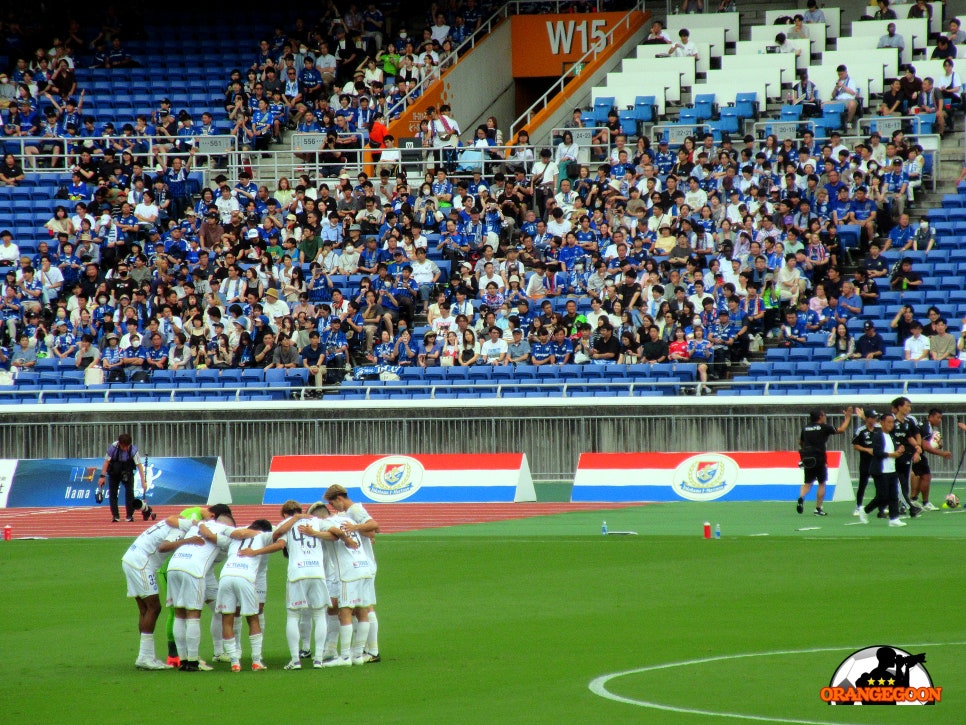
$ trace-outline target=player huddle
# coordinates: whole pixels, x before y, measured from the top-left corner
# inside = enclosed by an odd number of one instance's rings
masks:
[[[314,668],[358,665],[380,661],[377,636],[378,623],[374,609],[376,564],[371,541],[380,528],[361,504],[351,502],[344,487],[336,485],[325,490],[325,502],[314,503],[306,513],[296,501],[287,501],[281,508],[282,520],[276,528],[263,518],[246,527],[237,526],[227,505],[188,509],[152,525],[133,542],[122,559],[129,597],[135,597],[139,610],[140,650],[135,664],[139,669],[158,670],[177,666],[182,672],[214,669],[199,657],[201,638],[201,613],[206,605],[212,610],[211,631],[215,662],[229,662],[233,673],[242,670],[241,623],[247,620],[252,670],[263,670],[262,652],[268,564],[271,554],[284,550],[287,556],[286,601],[286,638],[290,655],[286,670],[301,669],[301,659],[310,657]],[[154,630],[161,611],[159,577],[167,578],[167,604],[169,608],[169,657],[166,663],[156,659]],[[219,576],[214,567],[223,561]]]

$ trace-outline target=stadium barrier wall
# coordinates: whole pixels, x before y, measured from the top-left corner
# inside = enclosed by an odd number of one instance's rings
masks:
[[[230,483],[265,483],[273,456],[315,454],[370,455],[374,449],[403,455],[441,453],[485,454],[503,452],[525,452],[535,481],[573,481],[580,452],[787,450],[794,447],[809,410],[825,407],[833,424],[838,425],[845,405],[858,404],[884,411],[899,392],[884,387],[882,394],[857,397],[826,395],[796,396],[609,398],[393,401],[238,403],[191,402],[168,404],[120,403],[74,406],[52,404],[9,406],[0,411],[0,458],[59,458],[101,455],[120,432],[130,432],[139,447],[153,456],[221,456]],[[956,422],[966,422],[966,396],[951,392],[946,395],[911,395],[914,416],[923,417],[930,406],[937,405],[945,411],[942,427],[952,458],[930,458],[935,479],[952,479],[965,439],[956,429]],[[845,449],[851,471],[859,470],[848,433],[831,438],[829,447]]]
[[[797,498],[802,481],[798,451],[728,451],[718,452],[635,453],[584,453],[580,456],[571,497],[572,502],[701,501],[785,501]],[[843,451],[829,451],[827,458],[829,471],[827,501],[845,501],[853,499],[852,481]]]
[[[333,484],[345,486],[351,499],[381,503],[480,503],[537,501],[526,455],[521,453],[479,455],[369,455],[275,456],[272,461],[263,502],[267,504],[279,504],[291,498],[301,502],[321,500],[326,489]]]
[[[59,507],[91,506],[95,504],[95,494],[104,458],[63,458],[59,459],[12,459],[0,460],[0,508]],[[134,474],[135,496],[153,505],[190,505],[220,503],[231,503],[231,496],[223,463],[220,457],[177,458],[173,457],[152,458],[147,459],[145,470],[147,482],[146,491],[142,488],[139,474]]]

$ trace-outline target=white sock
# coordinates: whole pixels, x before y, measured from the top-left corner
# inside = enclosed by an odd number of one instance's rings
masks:
[[[236,646],[236,650],[240,652],[241,648],[242,621],[241,617],[236,617],[234,623],[234,641]]]
[[[365,648],[367,652],[374,655],[378,655],[379,651],[378,640],[378,619],[375,611],[369,611],[369,628],[368,637]]]
[[[261,633],[253,635],[250,635],[249,640],[251,645],[252,657],[252,662],[261,662],[262,658],[262,649],[263,635]]]
[[[174,622],[174,626],[173,630],[175,639],[176,646],[179,658],[183,660],[187,660],[186,629],[186,619],[176,618]]]
[[[225,653],[228,654],[233,664],[240,662],[241,656],[241,650],[237,646],[233,637],[229,639],[222,639],[223,648]]]
[[[340,655],[343,659],[351,657],[351,651],[353,631],[353,624],[343,625],[340,624],[339,633],[339,645]]]
[[[368,621],[362,622],[357,621],[353,628],[353,635],[351,652],[354,658],[362,657],[364,647],[367,640],[370,626]]]
[[[214,655],[217,657],[225,652],[223,636],[223,629],[222,614],[213,611],[210,624],[210,630],[213,643]]]
[[[186,653],[188,661],[198,661],[201,637],[201,624],[200,619],[186,619]]]
[[[337,651],[337,642],[340,631],[340,622],[337,615],[327,614],[326,619],[327,626],[326,629],[325,644],[322,657],[326,658],[335,656]]]
[[[298,647],[299,633],[299,626],[300,610],[287,610],[286,631],[286,637],[291,659],[291,661],[296,662],[300,660]]]
[[[325,644],[327,637],[326,614],[324,609],[313,610],[314,636],[314,655],[316,659],[322,659],[322,653],[325,648]]]
[[[300,622],[300,648],[304,650],[311,649],[312,635],[312,627],[314,611],[307,608],[301,611]]]
[[[138,659],[145,660],[151,660],[155,658],[155,646],[153,633],[141,633]]]

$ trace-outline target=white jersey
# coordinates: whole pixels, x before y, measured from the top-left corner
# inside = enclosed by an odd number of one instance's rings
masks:
[[[364,538],[357,531],[346,534],[360,544],[358,548],[350,549],[341,541],[335,543],[334,552],[335,550],[334,563],[338,578],[341,582],[349,582],[374,577],[374,567],[361,544],[360,540]],[[342,514],[330,517],[326,522],[341,529],[343,524],[352,520]]]
[[[183,538],[184,534],[192,528],[193,522],[189,519],[181,518],[177,529],[171,528],[164,520],[154,524],[142,533],[130,546],[122,558],[123,562],[136,569],[150,568],[156,571],[163,563],[164,555],[159,550],[159,546],[168,540],[173,533],[178,532],[177,538],[169,539],[175,541]]]
[[[288,581],[296,581],[309,578],[324,578],[325,574],[324,565],[323,542],[318,538],[301,534],[298,530],[300,526],[307,525],[316,530],[323,531],[327,530],[321,519],[314,517],[305,519],[297,523],[281,538],[285,541],[288,555]],[[287,519],[281,523],[286,524]]]
[[[169,571],[181,571],[202,580],[210,572],[222,550],[218,545],[206,540],[203,545],[180,547],[172,556],[168,567]],[[235,528],[215,521],[207,521],[202,524],[213,534],[228,536]],[[198,526],[193,526],[187,533],[188,537],[200,535]]]
[[[251,583],[255,583],[263,559],[267,560],[267,556],[244,557],[239,555],[240,550],[251,548],[256,549],[264,548],[272,543],[272,532],[262,532],[257,537],[241,540],[230,540],[227,551],[227,559],[221,571],[221,577],[231,576],[241,578]]]
[[[373,520],[361,503],[353,503],[343,514],[353,521],[357,526]],[[367,536],[363,536],[360,532],[359,536],[363,550],[370,561],[373,575],[375,575],[377,569],[377,565],[374,553],[373,540]]]

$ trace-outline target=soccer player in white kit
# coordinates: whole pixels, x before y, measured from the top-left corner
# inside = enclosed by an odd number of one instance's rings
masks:
[[[157,660],[155,651],[154,632],[161,609],[157,579],[157,573],[163,562],[163,555],[186,545],[203,545],[204,541],[200,536],[184,537],[201,518],[182,518],[171,516],[146,529],[130,546],[122,558],[122,566],[127,582],[127,596],[135,598],[139,612],[140,649],[136,664],[137,669],[154,670],[170,669],[169,665]],[[198,516],[210,518],[212,514],[198,508]],[[177,539],[170,540],[174,532],[179,532]]]
[[[304,535],[319,538],[327,538],[324,534],[335,531],[342,531],[341,544],[337,543],[332,547],[330,555],[339,583],[338,599],[339,637],[340,654],[324,664],[325,668],[366,664],[362,653],[368,637],[368,611],[371,595],[372,564],[361,546],[359,533],[347,530],[352,523],[351,519],[340,514],[336,514],[320,522],[320,529],[305,523],[299,529]],[[358,621],[353,627],[353,616]]]
[[[222,634],[225,652],[229,655],[232,672],[241,671],[241,652],[236,642],[235,625],[236,614],[246,617],[248,623],[252,656],[252,671],[267,670],[262,660],[262,647],[263,637],[259,617],[259,603],[256,588],[256,582],[267,555],[284,548],[284,542],[272,542],[272,526],[266,519],[254,521],[248,529],[236,529],[233,533],[244,532],[245,539],[232,539],[227,548],[228,557],[221,571],[217,597],[216,610],[221,615],[223,629]]]
[[[368,609],[368,620],[369,624],[368,635],[363,651],[363,658],[366,663],[377,663],[381,661],[378,643],[378,619],[374,608],[376,603],[375,580],[377,565],[373,547],[374,536],[379,532],[379,525],[360,503],[355,503],[349,498],[347,490],[343,486],[335,484],[329,487],[323,496],[335,511],[343,514],[350,519],[351,523],[344,526],[347,531],[355,531],[362,535],[360,540],[362,548],[370,560],[373,578],[366,580],[371,589],[368,595],[370,602]]]
[[[307,514],[303,514],[301,504],[290,499],[283,504],[281,512],[285,518],[272,534],[275,541],[284,541],[288,556],[288,572],[286,590],[287,619],[286,626],[286,638],[290,653],[290,661],[285,667],[288,671],[301,669],[299,646],[300,631],[299,624],[301,610],[307,608],[311,610],[315,633],[316,657],[323,651],[326,630],[325,611],[328,593],[325,583],[324,555],[320,540],[337,540],[350,541],[350,535],[337,528],[326,527],[323,521]],[[322,668],[322,659],[315,659],[312,667]],[[307,535],[306,530],[312,531],[312,535]],[[349,545],[357,545],[354,540]]]
[[[199,652],[201,636],[200,619],[202,609],[206,600],[206,580],[221,550],[227,547],[230,539],[246,538],[245,533],[247,529],[236,530],[233,524],[215,520],[206,522],[189,530],[188,535],[200,535],[205,541],[201,546],[183,547],[174,553],[168,565],[168,605],[175,608],[174,634],[179,657],[181,661],[180,670],[192,672],[199,671]],[[218,518],[231,520],[227,515]]]

